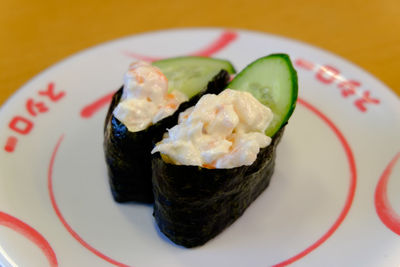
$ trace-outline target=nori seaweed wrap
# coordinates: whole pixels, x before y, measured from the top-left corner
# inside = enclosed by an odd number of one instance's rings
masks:
[[[110,186],[113,197],[118,202],[136,201],[147,203],[152,203],[154,199],[153,195],[151,179],[151,151],[155,142],[161,139],[164,132],[177,123],[179,113],[196,103],[201,96],[207,93],[212,93],[216,94],[225,88],[229,80],[230,76],[227,71],[221,70],[208,84],[205,90],[192,97],[189,101],[182,103],[173,115],[169,116],[150,126],[144,130],[136,132],[130,132],[124,124],[114,117],[113,111],[120,101],[122,93],[121,87],[114,95],[106,116],[104,131],[104,143],[103,143],[108,172]]]
[[[283,134],[284,128],[283,126],[273,137],[270,145],[260,150],[256,160],[252,165],[226,169],[209,169],[196,166],[186,166],[167,163],[161,158],[160,153],[156,153],[153,157],[152,162],[153,175],[152,177],[155,202],[154,207],[154,216],[160,230],[174,243],[190,248],[202,245],[217,235],[239,218],[247,208],[268,186],[274,170],[276,152],[276,148]]]
[[[267,188],[274,170],[277,146],[280,141],[287,123],[295,107],[298,93],[297,74],[287,54],[273,54],[258,59],[250,64],[237,75],[229,84],[225,92],[232,90],[243,91],[252,95],[262,104],[269,108],[273,115],[272,120],[265,130],[265,135],[271,137],[271,143],[267,146],[260,149],[255,159],[251,164],[233,165],[233,168],[206,164],[193,160],[194,155],[201,155],[205,150],[183,153],[183,149],[179,150],[187,139],[178,144],[176,148],[169,145],[180,136],[192,136],[188,134],[176,133],[171,129],[165,139],[158,143],[152,158],[154,203],[154,216],[159,229],[174,243],[187,247],[195,247],[203,244],[217,235],[241,216],[250,204]],[[203,126],[202,131],[207,133],[207,126],[216,121],[215,116],[212,122],[200,120]],[[182,128],[177,125],[177,129],[185,129],[187,124],[182,119]],[[220,107],[216,106],[215,114],[220,114]],[[247,100],[248,106],[259,105]],[[225,124],[228,130],[233,119]],[[200,119],[202,114],[198,110],[196,118]],[[179,151],[179,154],[171,154],[170,151]],[[208,108],[205,118],[210,118]],[[190,117],[189,123],[194,123],[194,119]],[[203,103],[207,100],[201,99],[198,104]],[[254,122],[262,121],[259,116]],[[160,148],[167,141],[167,146]],[[266,112],[262,118],[268,117]],[[175,135],[170,139],[171,132]],[[191,142],[192,147],[197,145]]]

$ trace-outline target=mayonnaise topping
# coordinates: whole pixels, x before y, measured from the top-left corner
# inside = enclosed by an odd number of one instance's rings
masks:
[[[186,101],[187,97],[182,93],[178,91],[168,92],[168,80],[160,69],[147,62],[139,61],[130,65],[124,77],[124,84],[123,91],[120,102],[114,110],[113,115],[127,127],[129,131],[134,132],[144,130],[149,126],[174,113],[182,102]]]
[[[172,128],[165,134],[164,139],[157,144],[152,153],[159,152],[164,155],[175,164],[180,165],[193,165],[202,166],[208,168],[232,168],[247,165],[251,165],[255,160],[260,149],[269,145],[272,139],[265,135],[265,131],[272,120],[273,114],[269,108],[262,104],[249,93],[230,89],[226,89],[218,95],[208,94],[202,97],[196,105],[188,109],[180,114],[178,124]]]

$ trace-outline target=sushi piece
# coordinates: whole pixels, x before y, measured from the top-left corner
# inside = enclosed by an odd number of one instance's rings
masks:
[[[288,56],[284,54],[275,54],[256,60],[236,76],[227,89],[218,95],[204,95],[196,105],[180,114],[179,123],[168,131],[152,151],[153,189],[155,200],[153,214],[160,231],[176,244],[191,248],[202,245],[217,235],[241,216],[250,204],[267,188],[274,170],[276,150],[290,116],[294,110],[297,97],[297,75]]]
[[[195,104],[204,93],[218,93],[226,86],[231,76],[235,71],[230,62],[224,60],[200,57],[178,57],[157,61],[151,64],[146,62],[137,62],[131,65],[125,76],[125,83],[114,95],[106,116],[104,128],[104,141],[103,145],[108,172],[110,188],[114,199],[118,202],[136,201],[146,203],[152,203],[154,199],[152,190],[151,175],[151,151],[156,141],[160,140],[166,129],[176,124],[180,112]]]

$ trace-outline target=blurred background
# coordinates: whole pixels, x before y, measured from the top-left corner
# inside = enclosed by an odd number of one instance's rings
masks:
[[[147,1],[79,1],[75,0],[63,1],[0,0],[0,81],[1,85],[0,96],[0,106],[21,86],[36,74],[60,60],[88,47],[117,38],[144,32],[179,27],[222,27],[254,30],[278,35],[302,41],[330,51],[351,61],[371,73],[400,95],[400,81],[399,77],[400,61],[400,0],[348,0],[326,1],[317,0],[271,1],[225,1],[205,0],[194,2],[173,0],[163,1],[159,0]]]

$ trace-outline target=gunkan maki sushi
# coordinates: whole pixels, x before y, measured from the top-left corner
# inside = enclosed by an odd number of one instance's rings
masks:
[[[124,78],[124,85],[114,94],[106,117],[104,129],[104,149],[112,195],[117,202],[135,201],[147,203],[152,203],[154,199],[152,190],[151,175],[151,151],[155,142],[161,138],[166,129],[176,124],[180,112],[195,104],[201,96],[207,93],[218,93],[226,86],[231,76],[235,71],[231,63],[225,60],[201,57],[177,57],[158,61],[151,63],[141,61],[131,64]]]
[[[217,235],[241,216],[247,208],[264,190],[269,184],[275,166],[276,149],[288,120],[294,110],[297,97],[297,75],[288,56],[284,54],[275,54],[258,59],[237,75],[224,91],[217,95],[211,94],[203,96],[194,107],[189,108],[180,114],[178,124],[168,130],[152,151],[153,155],[152,164],[153,170],[154,216],[160,231],[177,244],[187,247],[193,247],[201,245]]]

